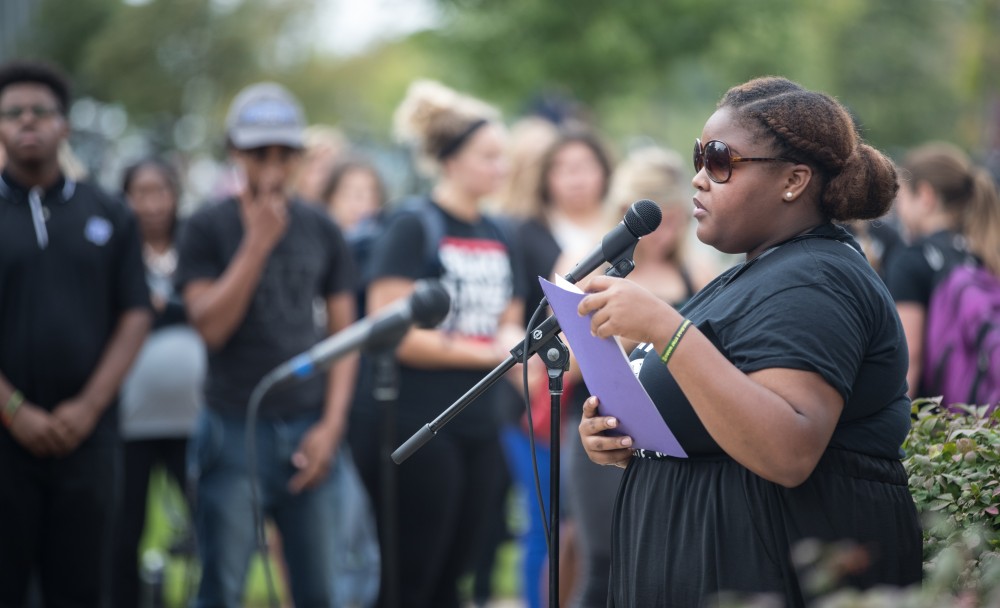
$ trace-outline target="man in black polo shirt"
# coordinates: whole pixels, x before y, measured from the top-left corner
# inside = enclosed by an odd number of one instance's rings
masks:
[[[0,181],[0,418],[0,606],[23,606],[31,574],[38,574],[46,606],[99,606],[107,577],[107,557],[117,461],[117,424],[114,403],[120,385],[152,322],[137,230],[125,206],[91,186],[66,178],[60,170],[56,151],[68,134],[66,112],[69,101],[68,84],[55,69],[36,63],[18,62],[0,66],[0,143],[9,154]]]

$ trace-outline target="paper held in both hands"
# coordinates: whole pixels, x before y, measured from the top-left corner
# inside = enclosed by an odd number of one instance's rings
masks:
[[[632,437],[633,447],[657,452],[674,457],[687,458],[686,454],[632,370],[627,356],[617,338],[600,338],[592,335],[590,328],[591,317],[578,315],[578,306],[584,295],[577,287],[557,276],[556,285],[539,276],[540,284],[579,365],[586,385],[590,393],[599,399],[599,414],[617,418],[618,426],[615,433]]]

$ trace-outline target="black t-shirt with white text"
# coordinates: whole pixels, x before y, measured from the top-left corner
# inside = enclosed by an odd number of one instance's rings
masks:
[[[435,204],[432,211],[442,213],[445,220],[445,234],[439,243],[440,281],[451,297],[451,310],[438,329],[459,336],[490,341],[495,338],[501,317],[513,298],[523,298],[522,282],[515,279],[515,267],[504,235],[495,221],[482,218],[472,223],[457,219]],[[422,369],[400,365],[397,417],[404,432],[410,432],[431,421],[486,375],[488,370],[446,369]],[[428,264],[424,258],[426,231],[420,219],[415,214],[402,214],[393,218],[372,253],[369,267],[373,281],[391,276],[416,280],[427,278]],[[495,433],[500,413],[499,395],[496,390],[491,390],[479,398],[448,424],[449,431],[469,436],[483,436]],[[360,415],[372,413],[368,380],[359,389]]]
[[[885,458],[897,458],[910,425],[910,403],[906,395],[907,349],[901,325],[888,291],[845,230],[827,223],[811,231],[815,238],[798,238],[723,273],[690,300],[681,311],[744,374],[770,368],[786,368],[816,372],[845,399],[845,404],[829,446]],[[689,456],[721,455],[722,451],[703,426],[676,381],[649,345],[641,345],[631,354],[633,369]]]
[[[282,363],[314,346],[322,336],[317,330],[314,313],[314,301],[339,294],[353,294],[356,275],[349,251],[340,231],[320,209],[294,199],[288,205],[288,225],[285,233],[270,253],[245,315],[232,335],[220,349],[209,352],[209,366],[205,391],[206,405],[220,412],[239,415],[245,412],[252,391],[264,375]],[[180,293],[193,281],[205,279],[215,281],[224,273],[240,247],[244,232],[237,199],[229,198],[201,208],[186,223],[178,241],[178,266],[174,279]],[[268,392],[261,405],[261,415],[273,417],[292,416],[322,408],[325,402],[326,374],[317,374],[292,385]]]

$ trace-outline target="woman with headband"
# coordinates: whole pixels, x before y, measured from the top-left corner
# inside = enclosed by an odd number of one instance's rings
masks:
[[[439,278],[451,297],[451,312],[437,329],[411,329],[395,352],[400,370],[396,416],[397,445],[443,411],[509,355],[508,350],[523,337],[523,290],[515,285],[511,251],[501,229],[482,212],[485,199],[500,188],[506,175],[505,130],[495,109],[435,82],[417,81],[410,88],[395,117],[398,136],[415,146],[421,166],[436,180],[417,213],[404,209],[390,219],[367,264],[367,306],[369,315],[411,293],[418,278]],[[397,479],[398,585],[396,594],[402,607],[458,607],[458,578],[471,568],[489,521],[482,513],[501,501],[502,461],[494,390],[481,396],[395,471]],[[371,382],[364,378],[359,385],[352,440],[361,473],[381,515],[382,494],[378,482],[379,411],[370,398]],[[425,260],[426,239],[437,239],[435,260]],[[430,234],[427,225],[441,225],[443,234]],[[386,601],[386,588],[396,582],[383,580],[382,603]],[[421,219],[418,213],[437,214],[433,221]]]

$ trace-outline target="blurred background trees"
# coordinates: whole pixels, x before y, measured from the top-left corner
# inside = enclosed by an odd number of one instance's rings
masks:
[[[634,139],[651,139],[684,150],[726,88],[756,75],[781,74],[837,96],[852,109],[869,141],[891,153],[927,139],[949,139],[983,158],[1000,145],[1000,0],[840,0],[833,2],[786,0],[648,0],[555,2],[540,0],[422,0],[433,15],[434,27],[339,55],[324,49],[323,8],[333,2],[366,2],[390,14],[401,11],[403,0],[3,0],[11,16],[17,3],[31,7],[19,27],[0,26],[0,54],[49,58],[64,66],[74,79],[78,93],[94,102],[77,112],[76,127],[93,121],[104,135],[140,132],[147,148],[219,153],[224,110],[236,89],[262,78],[283,81],[299,94],[312,121],[338,125],[352,138],[388,143],[392,110],[413,78],[432,77],[500,104],[510,118],[526,112],[569,108],[595,122],[621,150]]]

